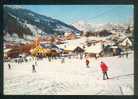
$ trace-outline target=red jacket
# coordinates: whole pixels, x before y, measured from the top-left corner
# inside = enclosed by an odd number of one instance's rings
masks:
[[[102,72],[107,72],[108,70],[108,66],[104,63],[102,63],[100,67],[101,67]]]

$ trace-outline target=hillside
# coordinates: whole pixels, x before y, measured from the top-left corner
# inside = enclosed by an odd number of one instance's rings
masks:
[[[71,25],[69,25],[61,21],[54,19],[53,18],[41,15],[26,9],[19,8],[17,9],[18,8],[13,8],[6,6],[4,6],[4,33],[8,33],[7,32],[11,35],[15,33],[16,34],[20,37],[18,38],[23,38],[25,34],[26,35],[30,35],[33,36],[36,32],[40,33],[42,35],[51,34],[49,35],[54,34],[64,34],[66,32],[70,32],[79,33],[80,31]]]

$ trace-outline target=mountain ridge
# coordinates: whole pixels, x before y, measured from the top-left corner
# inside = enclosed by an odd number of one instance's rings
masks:
[[[38,32],[42,35],[50,34],[54,35],[52,34],[57,34],[61,35],[65,33],[66,32],[70,32],[79,33],[80,31],[73,26],[71,25],[69,25],[59,20],[55,19],[54,19],[51,17],[46,16],[42,15],[39,14],[34,12],[27,9],[15,9],[5,6],[4,9],[4,30],[6,34],[8,32],[11,36],[14,32],[15,33],[20,37],[21,37],[22,39],[24,34],[28,35],[32,35],[32,36],[36,34],[32,32]]]

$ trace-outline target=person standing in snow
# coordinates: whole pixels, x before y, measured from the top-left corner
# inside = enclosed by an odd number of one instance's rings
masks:
[[[88,69],[89,67],[89,61],[90,60],[86,59],[86,65]]]
[[[32,72],[36,72],[35,65],[33,63],[32,68]]]
[[[84,59],[83,58],[83,55],[80,55],[80,60]]]
[[[9,64],[8,63],[8,68],[11,69],[11,65]]]
[[[117,54],[121,59],[121,54],[122,50],[119,46],[117,49]]]
[[[61,61],[61,63],[64,63],[65,61],[64,56]]]
[[[101,61],[101,65],[100,66],[103,73],[103,80],[105,80],[105,76],[106,76],[108,80],[109,78],[107,72],[108,71],[108,67],[105,63]]]
[[[38,66],[38,65],[36,60],[34,64],[36,65],[34,66]]]
[[[128,52],[126,52],[126,58],[128,58]]]

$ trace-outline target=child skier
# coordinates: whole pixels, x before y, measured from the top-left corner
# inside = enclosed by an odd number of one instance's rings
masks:
[[[32,72],[36,72],[35,65],[33,63],[32,68]]]
[[[86,65],[88,69],[89,67],[89,61],[90,60],[86,59]]]
[[[100,66],[103,73],[103,80],[105,80],[105,74],[108,80],[109,78],[107,72],[108,71],[108,67],[105,63],[101,61],[101,65]]]
[[[9,64],[8,63],[8,68],[11,69],[11,65]]]

